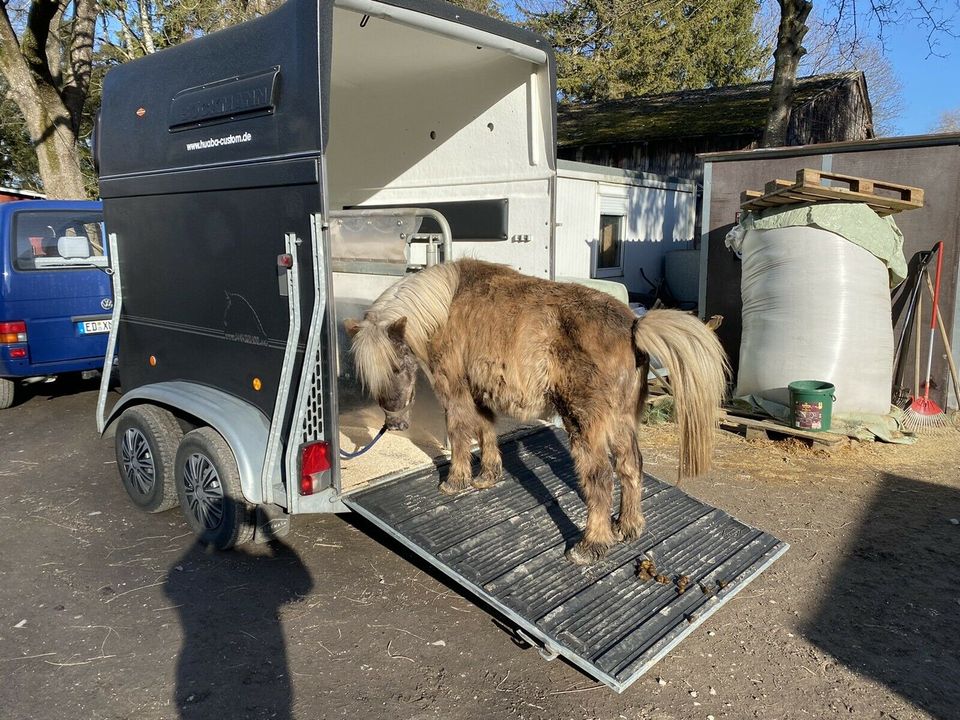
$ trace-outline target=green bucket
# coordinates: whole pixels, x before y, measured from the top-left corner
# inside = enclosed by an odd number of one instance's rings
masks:
[[[832,383],[821,381],[795,381],[788,385],[790,397],[791,426],[797,429],[808,431],[826,431],[830,429],[835,387]]]

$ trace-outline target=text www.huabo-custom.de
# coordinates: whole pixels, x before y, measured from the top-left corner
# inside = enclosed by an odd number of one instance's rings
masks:
[[[187,151],[191,151],[215,148],[223,146],[249,142],[252,141],[252,134],[248,132],[240,134],[233,134],[217,138],[211,138],[194,142],[187,143],[186,146]]]

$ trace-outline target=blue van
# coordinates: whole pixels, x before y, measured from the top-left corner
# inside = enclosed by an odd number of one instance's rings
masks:
[[[88,377],[103,368],[112,315],[113,299],[101,202],[29,200],[0,204],[0,373],[0,411],[13,405],[15,389],[25,380],[43,380],[67,373],[82,373]]]

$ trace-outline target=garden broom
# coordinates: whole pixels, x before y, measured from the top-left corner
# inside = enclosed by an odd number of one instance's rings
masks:
[[[931,322],[926,379],[923,396],[919,397],[919,391],[906,409],[903,421],[904,428],[916,432],[928,429],[947,427],[946,417],[942,409],[933,401],[929,397],[931,378],[933,349],[935,336],[942,262],[943,241],[937,243],[937,266],[934,287],[934,292]]]

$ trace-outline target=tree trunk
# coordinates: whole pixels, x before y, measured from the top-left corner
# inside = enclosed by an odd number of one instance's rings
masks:
[[[39,171],[47,197],[53,199],[86,199],[86,194],[83,174],[81,168],[76,136],[72,128],[72,118],[54,88],[44,88],[34,83],[27,84],[10,82],[11,95],[23,114],[27,130],[36,151]]]
[[[32,4],[22,44],[13,28],[5,4],[0,4],[0,70],[7,82],[10,96],[22,113],[27,131],[37,153],[38,167],[46,196],[59,199],[82,199],[86,197],[85,184],[80,162],[77,132],[79,121],[65,101],[57,82],[60,73],[54,74],[48,64],[50,31],[50,23],[56,21],[60,3],[49,0],[37,0]],[[73,85],[81,96],[72,99],[78,113],[85,93],[89,71],[73,61]],[[96,12],[95,3],[81,3],[87,12]],[[77,19],[83,26],[85,17]]]
[[[776,48],[774,53],[775,63],[766,125],[762,142],[763,147],[782,146],[786,144],[791,111],[792,95],[796,80],[797,69],[801,58],[806,51],[801,44],[808,30],[806,20],[812,8],[812,3],[808,0],[779,0],[781,15]]]

